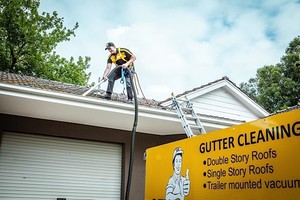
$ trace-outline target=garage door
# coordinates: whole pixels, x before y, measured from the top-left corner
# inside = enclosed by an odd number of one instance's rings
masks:
[[[56,200],[60,199],[73,200],[120,199],[121,189],[121,162],[122,150],[121,145],[115,144],[86,141],[33,135],[10,133],[4,133],[1,143],[0,152],[0,199],[15,199],[13,200],[26,199]]]

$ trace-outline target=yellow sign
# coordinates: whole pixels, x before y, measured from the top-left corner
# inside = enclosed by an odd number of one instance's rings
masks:
[[[145,200],[162,200],[167,199],[173,200],[177,199],[182,200],[194,200],[209,199],[207,200],[228,199],[250,200],[257,199],[279,200],[286,199],[300,199],[300,109],[295,110],[236,126],[191,138],[148,149],[146,152],[146,179]]]

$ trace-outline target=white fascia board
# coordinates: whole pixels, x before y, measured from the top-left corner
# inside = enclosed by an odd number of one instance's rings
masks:
[[[106,100],[89,97],[63,93],[48,91],[37,89],[23,87],[5,84],[0,84],[0,94],[13,94],[16,96],[27,98],[30,96],[31,99],[41,100],[42,101],[46,101],[71,105],[76,106],[81,106],[94,109],[101,109],[109,111],[116,111],[119,113],[129,113],[126,111],[132,111],[134,108],[134,104],[127,104],[122,102]],[[139,110],[142,110],[149,114],[154,114],[163,115],[171,117],[177,116],[176,113],[171,113],[165,110],[161,110],[143,106],[139,105]]]
[[[228,127],[236,125],[243,123],[241,122],[235,121],[227,119],[222,119],[210,117],[199,116],[200,120],[207,123],[216,124]]]
[[[0,84],[0,113],[29,117],[68,122],[84,124],[102,127],[119,129],[122,130],[131,130],[133,121],[134,111],[134,104],[128,104],[121,102],[111,101],[93,98],[54,92],[6,84]],[[157,109],[144,106],[139,106],[139,121],[143,121],[144,124],[139,123],[137,131],[145,132],[144,128],[147,129],[146,133],[156,134],[162,130],[168,131],[169,126],[170,131],[174,131],[174,124],[178,124],[179,120],[176,113],[164,110]],[[168,124],[163,130],[164,123]],[[182,129],[179,125],[176,129]]]
[[[218,89],[225,86],[226,84],[227,83],[223,80],[217,83],[212,84],[203,88],[201,88],[198,90],[192,92],[188,94],[187,95],[188,99],[191,100],[200,96],[204,94],[206,94],[210,92]]]
[[[74,106],[78,106],[95,109],[99,109],[109,111],[114,111],[121,107],[118,103],[106,101],[99,101],[96,99],[82,97],[74,95],[67,94],[35,89],[23,87],[21,88],[17,86],[13,86],[9,85],[4,86],[0,84],[0,94],[2,95],[13,96],[21,98],[34,100],[61,104]],[[122,113],[123,112],[129,109],[123,109]],[[5,90],[1,89],[5,88]]]
[[[82,124],[130,131],[132,127],[134,112],[134,104],[128,104],[121,102],[111,101],[69,94],[48,91],[0,83],[0,113],[7,114],[51,120]],[[153,108],[139,105],[139,123],[137,129],[138,132],[160,135],[177,134],[184,132],[176,112],[172,111]],[[200,118],[204,125],[213,129],[225,128],[234,125],[236,124],[227,120],[217,119],[201,116]]]

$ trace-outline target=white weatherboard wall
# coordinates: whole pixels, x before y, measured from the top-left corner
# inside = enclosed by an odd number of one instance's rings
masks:
[[[54,200],[61,198],[81,200],[120,199],[121,189],[121,168],[122,150],[121,145],[115,144],[68,139],[53,137],[11,133],[4,133],[1,143],[0,150],[0,200],[8,199],[21,200],[27,199]]]
[[[197,113],[204,113],[208,115],[210,115],[232,119],[239,120],[251,121],[257,119],[257,116],[253,113],[239,101],[231,95],[223,88],[218,89],[210,92],[200,96],[200,97],[192,99],[191,100],[193,103],[194,109],[195,109]]]

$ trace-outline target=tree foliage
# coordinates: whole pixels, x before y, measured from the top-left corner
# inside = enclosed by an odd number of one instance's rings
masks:
[[[296,36],[290,43],[279,63],[272,65],[267,65],[257,70],[256,78],[252,78],[247,82],[240,85],[241,89],[257,102],[270,112],[275,112],[295,105],[300,104],[300,36]]]
[[[68,60],[57,55],[54,51],[58,43],[65,41],[69,41],[71,36],[75,36],[74,32],[78,27],[78,23],[71,29],[67,29],[63,24],[63,18],[58,17],[58,13],[55,11],[51,14],[45,12],[39,14],[38,9],[40,4],[40,0],[0,0],[0,70],[15,73],[20,73],[26,75],[40,77],[53,80],[62,81],[75,84],[86,85],[88,81],[90,74],[86,74],[85,70],[88,69],[90,58],[88,57],[82,58],[81,56],[76,63],[73,57]]]

